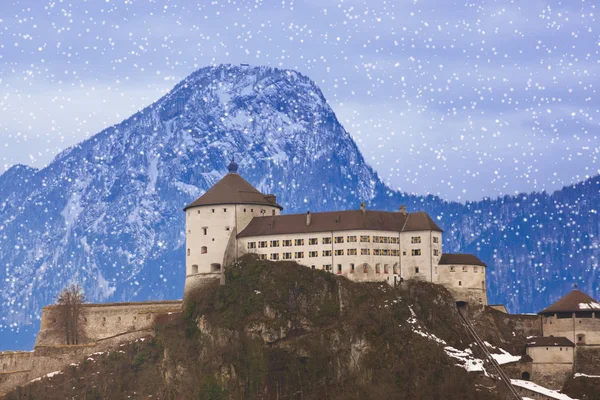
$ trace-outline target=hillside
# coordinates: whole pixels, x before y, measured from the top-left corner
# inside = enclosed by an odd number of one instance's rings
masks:
[[[486,368],[471,350],[459,321],[453,299],[443,287],[413,281],[398,289],[379,284],[361,284],[291,263],[261,261],[248,257],[227,271],[227,286],[213,285],[188,302],[183,314],[165,315],[156,325],[156,337],[132,343],[109,353],[91,355],[79,364],[32,383],[8,395],[7,399],[27,398],[64,399],[110,399],[151,397],[161,399],[282,399],[379,399],[384,398],[439,399],[505,399],[502,389],[480,373],[466,371]]]
[[[89,302],[159,300],[180,298],[184,288],[184,215],[181,209],[220,179],[231,156],[235,154],[242,176],[263,192],[276,194],[286,213],[356,208],[362,200],[371,208],[393,210],[405,203],[409,211],[426,210],[444,230],[444,252],[473,252],[488,264],[488,297],[491,303],[505,303],[512,312],[535,312],[565,294],[576,280],[581,289],[600,298],[598,267],[600,227],[600,178],[595,177],[552,194],[536,193],[463,204],[445,202],[436,197],[401,194],[387,188],[367,164],[349,133],[342,127],[317,85],[299,72],[267,67],[242,67],[223,65],[198,69],[157,102],[120,123],[67,150],[41,170],[16,165],[0,176],[0,301],[0,349],[28,349],[33,345],[33,333],[24,338],[17,330],[35,333],[41,307],[53,302],[58,291],[70,280],[82,282]]]

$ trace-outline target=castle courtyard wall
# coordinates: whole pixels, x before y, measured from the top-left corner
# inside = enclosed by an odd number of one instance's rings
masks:
[[[79,344],[93,342],[127,332],[150,329],[157,315],[172,312],[177,312],[181,310],[181,301],[158,301],[156,302],[122,303],[92,304],[83,304],[80,324],[81,330]],[[43,308],[41,326],[34,346],[65,345],[64,331],[61,322],[61,306],[52,305]]]
[[[33,352],[19,351],[7,351],[3,352],[0,352],[0,373],[5,373],[19,371],[23,371],[30,370],[32,365]]]
[[[575,356],[575,348],[567,346],[537,346],[527,348],[527,354],[533,359],[532,368],[531,380],[540,385],[553,389],[561,389],[565,381],[572,375]]]

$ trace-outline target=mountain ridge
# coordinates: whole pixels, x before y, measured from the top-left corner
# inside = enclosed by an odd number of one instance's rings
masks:
[[[371,208],[394,210],[403,203],[412,211],[426,210],[444,230],[444,252],[473,252],[488,264],[489,300],[504,303],[513,311],[535,311],[565,291],[566,282],[572,282],[577,273],[586,273],[591,279],[581,285],[590,295],[598,297],[598,273],[594,265],[584,266],[584,261],[600,257],[597,240],[600,224],[596,210],[600,208],[597,186],[599,177],[552,193],[523,194],[465,203],[447,202],[434,195],[420,196],[397,192],[387,187],[367,163],[349,133],[343,128],[317,85],[299,72],[267,67],[219,66],[201,68],[175,86],[170,92],[127,119],[60,153],[47,167],[39,170],[14,166],[0,176],[0,193],[10,194],[0,198],[0,272],[2,312],[0,323],[4,329],[34,323],[40,307],[51,302],[62,286],[70,280],[82,281],[90,301],[117,301],[180,298],[183,289],[184,225],[182,208],[203,193],[224,175],[227,162],[235,154],[242,176],[261,191],[276,194],[285,212],[323,211],[355,208],[364,200]],[[535,252],[543,252],[541,263],[574,265],[569,276],[560,268],[540,269]],[[586,245],[569,260],[567,249],[577,239]],[[552,226],[552,237],[545,239],[537,225]],[[587,237],[579,238],[570,226],[587,227]],[[547,289],[540,282],[564,282]],[[533,228],[524,225],[523,219],[535,221]],[[567,218],[570,225],[558,227]],[[506,294],[507,282],[512,291]]]

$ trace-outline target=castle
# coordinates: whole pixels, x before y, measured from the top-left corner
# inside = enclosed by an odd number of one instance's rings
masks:
[[[534,381],[558,389],[576,370],[576,358],[596,357],[595,351],[600,348],[600,303],[578,290],[574,290],[535,316],[507,314],[503,306],[488,306],[486,291],[486,264],[473,255],[442,253],[442,230],[426,212],[408,212],[403,205],[395,212],[368,210],[363,202],[357,210],[281,215],[282,208],[277,202],[275,195],[261,193],[238,174],[236,163],[232,161],[225,176],[203,195],[184,208],[186,216],[186,272],[184,298],[211,281],[219,280],[224,284],[224,268],[245,254],[254,254],[262,260],[291,260],[312,269],[319,269],[360,282],[384,282],[395,287],[408,279],[416,279],[443,285],[453,294],[458,306],[469,304],[475,310],[489,309],[498,315],[505,315],[507,323],[520,325],[530,334],[520,361],[504,366],[512,378]],[[84,343],[66,345],[60,318],[60,307],[55,305],[45,306],[42,312],[41,325],[33,352],[0,352],[0,394],[50,372],[59,370],[94,352],[110,350],[124,342],[138,339],[153,333],[153,323],[158,315],[181,311],[183,301],[151,301],[139,303],[83,304],[81,326]]]
[[[261,193],[238,174],[236,162],[232,161],[228,167],[229,173],[198,199],[185,207],[186,217],[186,271],[185,294],[189,293],[209,281],[223,278],[223,267],[245,254],[252,253],[265,260],[290,260],[314,269],[319,269],[360,282],[386,282],[394,286],[407,279],[417,279],[444,285],[460,301],[479,306],[487,306],[486,285],[486,264],[473,255],[442,253],[442,230],[426,212],[408,212],[403,205],[395,212],[367,210],[364,203],[356,210],[281,215],[282,207],[277,203],[275,195]]]

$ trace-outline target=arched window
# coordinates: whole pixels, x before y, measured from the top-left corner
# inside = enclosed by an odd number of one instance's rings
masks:
[[[482,289],[485,290],[486,289],[485,285],[485,281],[482,281]]]
[[[524,371],[521,376],[521,379],[527,381],[531,380],[530,379],[530,375],[529,372],[525,371]]]
[[[384,264],[384,273],[387,274],[389,273],[389,268],[388,264]]]
[[[207,246],[202,246],[201,249],[201,254],[206,254],[207,252]]]
[[[393,274],[398,274],[398,263],[395,263],[393,266]]]
[[[368,266],[365,262],[365,264],[363,264],[363,273],[367,273],[368,271]]]
[[[587,343],[586,342],[586,339],[585,334],[577,334],[577,343],[578,345]]]
[[[187,252],[187,256],[190,256],[190,250],[188,247]]]
[[[272,215],[275,216],[276,212],[275,210],[272,210]]]
[[[193,274],[197,274],[198,272],[198,265],[194,265],[196,264],[192,265],[192,272]]]
[[[375,269],[375,271],[378,275],[380,272],[380,265],[381,264],[377,263]]]
[[[221,265],[217,263],[213,263],[212,265],[211,263],[211,272],[216,273],[216,272],[220,272],[221,268]]]

